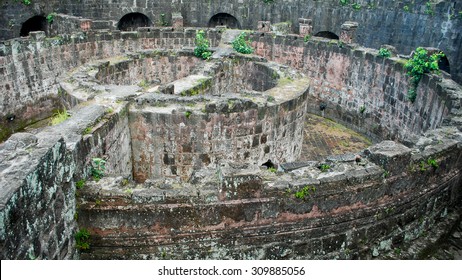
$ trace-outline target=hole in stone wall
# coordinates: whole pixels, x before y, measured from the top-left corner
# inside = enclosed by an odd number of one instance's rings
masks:
[[[117,28],[122,31],[133,31],[137,29],[139,27],[147,27],[151,25],[151,20],[145,15],[141,13],[131,13],[124,15],[120,20],[117,25]]]
[[[448,61],[447,56],[441,58],[438,64],[440,70],[443,71],[448,72],[446,73],[450,74],[450,68],[449,59]]]
[[[223,26],[224,25],[229,27],[230,28],[240,29],[241,27],[239,21],[233,16],[229,14],[225,13],[218,13],[211,18],[209,22],[209,27]]]
[[[329,31],[322,31],[317,33],[313,36],[320,37],[321,37],[325,38],[338,40],[339,38],[339,36],[334,33],[333,33]]]
[[[28,36],[30,32],[37,31],[43,31],[47,32],[47,21],[45,17],[43,16],[34,16],[23,23],[20,32],[20,36]]]

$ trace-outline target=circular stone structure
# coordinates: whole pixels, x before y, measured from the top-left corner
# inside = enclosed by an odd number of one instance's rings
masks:
[[[205,30],[214,55],[206,62],[192,55],[197,28],[156,28],[149,26],[130,33],[113,30],[91,30],[49,38],[42,32],[30,32],[30,37],[2,42],[1,62],[5,71],[16,73],[5,77],[5,88],[18,94],[2,96],[7,115],[2,119],[2,138],[6,139],[0,146],[1,224],[0,236],[2,259],[71,259],[318,259],[425,258],[435,240],[446,233],[459,220],[462,179],[461,86],[445,75],[425,74],[418,88],[416,101],[412,103],[405,98],[409,83],[401,57],[380,58],[377,50],[338,40],[296,35],[276,35],[265,32],[251,32],[249,36],[255,55],[238,55],[231,49],[230,43],[241,31],[213,29]],[[301,161],[304,120],[307,112],[333,119],[372,138],[375,143],[361,152]],[[59,124],[38,129],[32,133],[16,132],[21,127],[67,107],[68,119]],[[75,240],[74,234],[85,229],[91,234],[87,240]],[[84,19],[68,19],[80,22],[86,29],[89,23]],[[341,38],[354,38],[345,33]]]

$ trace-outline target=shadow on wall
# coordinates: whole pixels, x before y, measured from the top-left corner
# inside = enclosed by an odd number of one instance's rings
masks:
[[[48,27],[48,23],[45,17],[43,16],[34,16],[23,23],[20,32],[20,36],[23,37],[28,36],[30,32],[39,31],[44,31],[47,35]]]
[[[217,26],[226,26],[233,29],[238,29],[242,28],[238,20],[233,16],[229,14],[225,13],[219,13],[210,18],[208,26],[212,28],[213,28]]]
[[[322,31],[317,33],[313,36],[320,37],[331,39],[339,40],[339,36],[332,32],[328,31]]]
[[[141,13],[130,13],[125,15],[118,21],[117,28],[122,31],[134,31],[139,27],[147,27],[152,25],[152,23],[150,19],[145,15]]]

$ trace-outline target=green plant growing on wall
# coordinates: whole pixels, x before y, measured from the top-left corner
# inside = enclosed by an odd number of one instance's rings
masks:
[[[405,12],[409,12],[410,11],[410,7],[407,5],[406,4],[403,8],[403,9]]]
[[[439,166],[436,160],[431,158],[430,157],[427,161],[427,164],[435,169],[437,169]]]
[[[91,173],[92,177],[96,180],[98,181],[99,180],[104,176],[105,171],[105,167],[106,161],[100,158],[93,158],[92,160]]]
[[[86,182],[84,179],[82,179],[76,182],[76,188],[78,189],[82,189],[84,186],[85,188]]]
[[[420,171],[422,171],[422,172],[426,171],[426,165],[424,161],[422,161],[419,163]]]
[[[76,232],[76,233],[74,236],[76,243],[76,248],[82,251],[88,250],[90,249],[90,245],[89,241],[90,237],[91,236],[89,231],[87,229],[83,228]]]
[[[51,125],[56,125],[61,123],[68,119],[70,116],[65,108],[63,111],[59,111],[53,115],[52,119],[51,120]]]
[[[341,0],[339,1],[340,5],[345,6],[350,4],[350,0]]]
[[[250,42],[251,41],[247,40],[248,34],[245,32],[243,32],[239,34],[237,38],[235,38],[232,42],[232,46],[234,50],[240,53],[245,54],[249,54],[253,53],[254,49],[250,46]]]
[[[365,105],[361,105],[359,108],[359,112],[362,114],[364,114],[366,110],[366,106]]]
[[[439,73],[439,68],[438,63],[441,58],[445,56],[442,52],[435,53],[431,55],[428,55],[428,51],[421,47],[418,47],[415,51],[411,59],[406,62],[405,67],[408,75],[411,79],[411,83],[410,87],[408,91],[408,98],[411,102],[415,101],[417,94],[417,88],[420,81],[425,73],[435,72]]]
[[[432,16],[434,15],[434,12],[432,4],[429,0],[427,3],[426,1],[425,8],[425,14]]]
[[[266,4],[271,4],[275,2],[275,0],[261,0]]]
[[[30,0],[15,0],[15,2],[20,2],[24,4],[25,5],[31,5],[32,3],[32,1]]]
[[[188,110],[188,111],[185,112],[185,117],[189,119],[192,114],[192,112]]]
[[[205,33],[203,30],[199,30],[196,34],[196,40],[195,42],[196,46],[194,50],[194,52],[195,56],[203,59],[207,59],[211,57],[212,53],[209,49],[209,42],[205,37]]]
[[[305,186],[305,187],[298,191],[294,194],[295,198],[302,199],[300,200],[305,200],[309,198],[315,193],[316,189],[314,186]]]
[[[47,22],[50,24],[52,24],[54,20],[54,17],[58,14],[54,13],[51,13],[47,15],[46,18]]]
[[[163,12],[161,15],[160,13],[160,18],[158,22],[158,25],[161,26],[168,26],[168,21],[166,20],[166,16]]]
[[[319,168],[321,171],[322,172],[327,172],[331,167],[330,165],[326,164],[321,164],[319,167]]]
[[[391,54],[390,50],[389,50],[385,48],[380,48],[379,51],[379,56],[382,57],[387,58],[391,56]]]
[[[353,3],[352,6],[353,9],[358,11],[361,10],[362,7],[361,4],[357,3]]]
[[[305,35],[304,38],[304,42],[308,42],[311,38],[311,35]]]

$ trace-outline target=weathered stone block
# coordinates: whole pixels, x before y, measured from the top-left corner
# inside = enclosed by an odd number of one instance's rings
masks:
[[[380,143],[372,146],[367,149],[365,153],[371,161],[382,167],[392,175],[397,175],[401,173],[406,171],[410,163],[411,155],[411,149],[401,144],[397,143],[393,141],[384,141]]]

